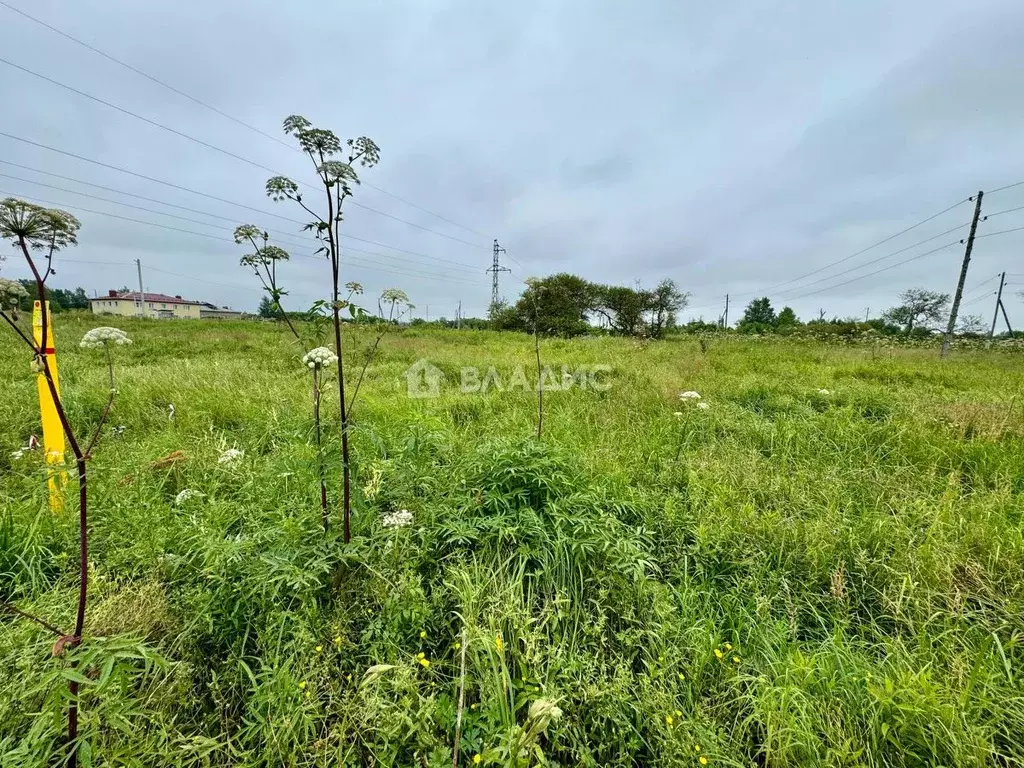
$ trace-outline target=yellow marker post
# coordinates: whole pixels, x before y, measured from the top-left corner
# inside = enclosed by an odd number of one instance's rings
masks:
[[[43,437],[43,444],[47,463],[51,465],[64,465],[65,445],[63,428],[58,415],[56,406],[48,386],[44,373],[40,372],[37,376],[37,381]],[[45,346],[47,365],[56,390],[59,396],[59,384],[57,364],[54,347],[53,322],[47,303],[44,311],[41,307],[41,303],[36,300],[33,309],[33,334],[36,345],[41,345],[42,339],[43,311],[47,312],[47,336]],[[59,512],[63,510],[63,490],[68,476],[64,470],[50,472],[48,478],[50,511]]]

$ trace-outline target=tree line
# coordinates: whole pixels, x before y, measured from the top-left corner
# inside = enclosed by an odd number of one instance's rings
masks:
[[[737,331],[745,333],[788,333],[802,327],[838,333],[871,330],[884,334],[927,337],[941,330],[941,326],[949,316],[951,295],[920,288],[909,288],[899,295],[899,304],[889,308],[876,318],[833,318],[826,320],[823,313],[819,318],[803,323],[791,307],[785,306],[776,314],[768,296],[755,299],[748,304],[736,327]],[[968,314],[958,317],[957,332],[963,336],[982,336],[988,329],[981,316]],[[714,324],[695,321],[685,326],[684,330],[712,330],[723,327],[721,323]]]
[[[57,311],[75,309],[89,309],[89,299],[84,288],[64,289],[45,286],[46,297],[50,304],[51,311]],[[25,279],[18,279],[17,282],[26,289],[26,295],[19,298],[18,305],[19,311],[30,312],[33,307],[33,302],[36,297],[37,286],[35,280]]]
[[[689,295],[679,289],[673,280],[665,278],[652,289],[594,283],[576,275],[561,273],[531,280],[521,296],[514,304],[499,302],[490,308],[490,324],[493,329],[530,332],[567,337],[582,335],[603,328],[617,335],[658,338],[677,327],[678,315],[686,306]]]

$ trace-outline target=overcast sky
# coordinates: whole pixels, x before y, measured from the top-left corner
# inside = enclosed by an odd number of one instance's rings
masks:
[[[501,293],[515,299],[524,277],[567,270],[600,282],[652,285],[666,275],[692,294],[692,315],[717,318],[725,292],[734,294],[733,320],[752,296],[836,261],[976,193],[1024,180],[1024,2],[915,0],[691,2],[581,0],[351,3],[304,0],[183,0],[3,0],[241,121],[280,138],[281,119],[296,112],[344,137],[369,135],[381,146],[381,164],[363,173],[365,182],[347,213],[345,233],[380,245],[348,240],[346,279],[360,280],[370,296],[391,285],[405,289],[422,314],[453,316],[460,299],[468,316],[487,312],[492,238],[508,247]],[[299,256],[313,252],[296,223],[304,214],[291,203],[272,203],[262,192],[267,172],[0,63],[0,131],[265,211],[261,214],[0,137],[0,191],[61,205],[81,218],[80,245],[62,258],[54,284],[97,291],[137,284],[133,260],[142,259],[146,288],[252,310],[261,296],[254,278],[237,265],[240,249],[229,240],[234,223],[251,222],[286,234],[274,239],[294,254],[283,280],[296,310],[325,295],[328,264]],[[299,180],[314,181],[303,156],[0,6],[0,57]],[[953,292],[963,251],[959,244],[861,281],[830,287],[967,235],[966,228],[847,274],[841,273],[970,220],[971,203],[862,255],[771,292],[776,308],[789,302],[801,316],[877,313],[909,285]],[[966,311],[991,316],[990,278],[998,272],[1024,273],[1024,231],[978,240],[969,276]],[[984,197],[986,213],[1024,206],[1023,185]],[[213,214],[207,216],[11,166],[10,162]],[[194,219],[186,221],[16,180],[10,175]],[[1024,210],[983,221],[979,234],[1024,226]],[[203,233],[206,237],[85,212],[84,208]],[[1024,325],[1024,303],[1013,297],[1011,315]],[[3,274],[22,277],[25,269],[12,257]]]

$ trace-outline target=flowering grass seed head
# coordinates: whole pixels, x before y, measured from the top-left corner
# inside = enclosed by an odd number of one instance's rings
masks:
[[[112,327],[99,327],[89,330],[83,337],[79,345],[81,348],[92,349],[98,349],[106,347],[108,345],[130,345],[132,341],[123,330]]]

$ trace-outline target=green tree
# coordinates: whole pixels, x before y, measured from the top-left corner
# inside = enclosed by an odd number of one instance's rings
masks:
[[[651,302],[651,296],[646,292],[625,286],[603,285],[593,285],[591,312],[605,318],[613,332],[624,335],[637,335],[644,323],[644,313]]]
[[[737,326],[740,331],[751,333],[758,333],[769,332],[775,329],[778,319],[768,297],[762,297],[751,301],[747,306],[743,316]]]
[[[516,317],[514,323],[518,329],[533,331],[535,326],[541,334],[556,335],[568,337],[584,334],[590,330],[587,315],[593,305],[594,286],[579,276],[566,273],[561,273],[542,278],[533,278],[514,308]]]
[[[261,299],[259,304],[257,313],[259,317],[269,319],[274,318],[277,314],[273,303],[269,297],[265,295]]]
[[[901,304],[886,310],[882,317],[888,322],[903,327],[905,333],[911,333],[922,324],[940,322],[947,313],[950,299],[950,295],[919,288],[913,288],[905,291],[899,296]]]
[[[665,277],[649,295],[649,332],[651,337],[656,338],[662,337],[665,331],[675,326],[677,313],[685,307],[688,301],[688,294],[681,291],[673,280]]]
[[[800,324],[799,318],[795,314],[794,310],[790,306],[785,306],[779,313],[776,322],[777,327],[781,328],[786,327],[793,327]]]

